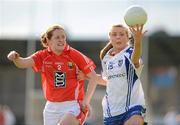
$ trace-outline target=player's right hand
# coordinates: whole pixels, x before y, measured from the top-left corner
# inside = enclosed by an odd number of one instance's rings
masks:
[[[14,60],[20,57],[19,53],[18,53],[15,51],[10,51],[8,55],[7,54],[7,58],[11,61],[15,61]]]

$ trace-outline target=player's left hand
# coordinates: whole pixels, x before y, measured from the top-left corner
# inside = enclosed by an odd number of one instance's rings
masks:
[[[141,42],[144,35],[147,31],[148,30],[143,31],[143,25],[135,25],[137,26],[133,26],[129,27],[129,29],[131,32],[134,38],[135,42]]]

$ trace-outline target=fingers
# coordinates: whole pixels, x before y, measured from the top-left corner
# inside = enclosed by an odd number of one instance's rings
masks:
[[[89,106],[85,105],[82,104],[81,106],[81,110],[83,114],[86,114],[89,110]]]
[[[136,32],[135,26],[132,26],[129,28],[132,33]]]
[[[144,35],[145,34],[149,31],[145,30],[143,33],[143,37]]]
[[[143,31],[143,26],[145,25],[137,25],[133,26],[130,26],[129,29],[131,32],[133,36],[138,36],[136,37],[144,36],[145,33],[147,33],[147,30]]]
[[[91,105],[89,105],[88,110],[88,116],[89,118],[92,114],[92,109]]]
[[[143,25],[141,25],[139,26],[140,30],[138,31],[142,32],[143,28]]]
[[[15,60],[16,59],[20,56],[19,53],[18,53],[15,51],[11,51],[7,56],[7,58],[11,61]]]
[[[138,24],[134,26],[130,26],[129,28],[131,32],[142,32],[143,28],[143,25],[138,25]]]

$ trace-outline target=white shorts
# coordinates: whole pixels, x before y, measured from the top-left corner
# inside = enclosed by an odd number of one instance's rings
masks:
[[[65,114],[70,113],[74,115],[76,118],[80,113],[80,107],[78,102],[77,101],[73,101],[59,102],[53,102],[47,101],[45,106],[43,114],[44,120],[44,125],[57,125],[58,123]]]

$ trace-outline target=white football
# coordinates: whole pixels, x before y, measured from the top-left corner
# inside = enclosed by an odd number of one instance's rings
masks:
[[[138,24],[138,25],[145,24],[147,20],[147,14],[145,10],[140,6],[138,5],[133,5],[135,6],[131,6],[128,8],[127,9],[125,12],[124,18],[125,22],[128,26],[134,26]]]

